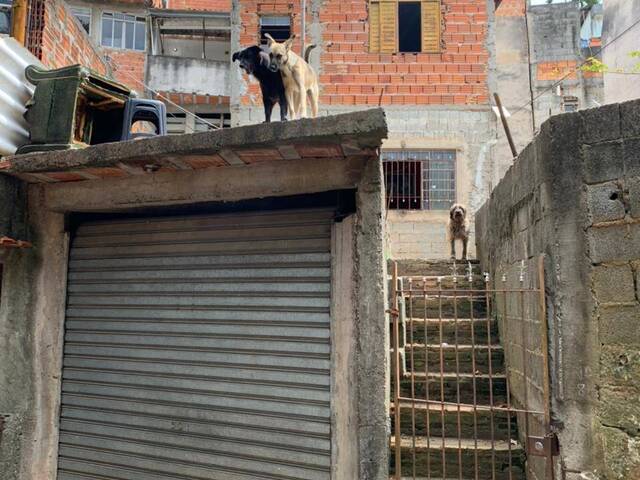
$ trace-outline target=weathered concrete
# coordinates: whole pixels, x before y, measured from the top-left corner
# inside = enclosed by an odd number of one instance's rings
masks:
[[[271,146],[276,147],[289,144],[336,143],[352,143],[356,147],[365,148],[378,146],[381,138],[386,138],[387,128],[384,112],[379,108],[366,111],[322,118],[254,125],[184,135],[157,137],[141,140],[97,145],[87,149],[62,151],[5,157],[0,163],[0,172],[11,174],[66,171],[113,166],[121,162],[139,161],[152,163],[166,159],[207,155],[213,155],[228,150]]]
[[[30,226],[33,229],[33,249],[11,252],[4,263],[4,282],[0,304],[0,415],[5,416],[7,421],[0,449],[1,480],[55,479],[69,236],[65,219],[71,212],[130,212],[132,209],[157,210],[178,205],[202,206],[203,203],[285,196],[348,189],[356,192],[356,211],[336,228],[335,244],[339,229],[344,240],[351,236],[351,245],[336,247],[337,259],[352,252],[342,267],[350,271],[335,272],[333,289],[346,287],[339,297],[346,300],[338,313],[336,303],[332,304],[332,318],[353,333],[340,339],[332,356],[335,373],[338,374],[332,392],[358,406],[334,413],[332,432],[339,448],[332,463],[335,472],[360,472],[355,474],[362,479],[384,479],[387,475],[388,404],[388,322],[385,319],[385,263],[383,258],[384,225],[382,220],[381,162],[375,152],[387,130],[381,110],[342,117],[356,121],[328,120],[292,122],[280,129],[268,126],[247,127],[239,131],[217,132],[211,137],[196,136],[153,140],[145,147],[136,142],[124,145],[111,145],[96,154],[95,146],[79,152],[58,152],[11,159],[13,167],[26,171],[42,162],[46,169],[74,169],[92,162],[102,162],[101,154],[107,156],[109,161],[126,162],[128,154],[151,158],[179,154],[189,156],[192,151],[211,151],[233,142],[288,141],[290,144],[309,144],[310,138],[324,139],[325,144],[345,147],[343,134],[351,139],[352,145],[362,143],[371,149],[368,155],[267,161],[252,165],[224,166],[192,171],[158,172],[128,178],[98,179],[78,182],[42,183],[29,186],[28,204]],[[339,365],[347,365],[347,371],[335,372]],[[294,132],[306,132],[310,137],[297,137]],[[210,139],[204,146],[200,139]]]
[[[389,130],[388,137],[383,144],[385,150],[416,149],[456,150],[456,187],[457,201],[468,205],[471,217],[475,211],[487,199],[492,185],[497,183],[506,169],[498,166],[491,160],[496,142],[495,115],[485,106],[457,108],[452,106],[428,107],[407,106],[384,108]],[[444,230],[448,219],[447,211],[389,211],[386,218],[389,231],[388,255],[393,258],[448,258],[449,250]],[[261,121],[263,114],[261,109],[242,108],[235,118],[240,124],[251,124]],[[333,115],[351,111],[360,111],[367,107],[325,107],[319,115]]]
[[[357,192],[356,200],[358,215],[356,226],[355,250],[356,276],[356,329],[357,347],[356,351],[357,367],[356,373],[358,412],[359,456],[359,480],[384,480],[388,479],[389,387],[389,323],[385,314],[387,294],[386,264],[383,251],[384,243],[384,224],[383,220],[384,204],[382,166],[380,162],[367,162]]]
[[[19,180],[4,175],[0,175],[0,237],[7,237],[14,240],[19,240],[28,241],[30,236],[28,230],[27,207],[26,201],[27,191],[26,186]]]
[[[640,461],[637,454],[638,430],[627,414],[632,411],[640,390],[633,379],[637,369],[637,351],[640,346],[640,304],[635,276],[640,258],[640,234],[637,198],[629,194],[639,175],[640,155],[636,145],[640,135],[633,123],[640,113],[640,101],[553,117],[543,125],[540,134],[522,153],[476,216],[476,237],[479,256],[485,268],[493,273],[516,270],[523,259],[531,272],[530,262],[539,255],[545,255],[545,272],[552,394],[552,414],[561,445],[558,474],[572,478],[635,479],[639,475]],[[530,371],[531,378],[541,377],[540,366]],[[522,394],[514,391],[514,398]]]

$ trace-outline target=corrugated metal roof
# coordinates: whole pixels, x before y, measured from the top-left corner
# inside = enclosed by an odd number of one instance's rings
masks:
[[[26,103],[33,95],[34,87],[25,78],[24,71],[26,67],[33,64],[43,67],[37,58],[12,38],[0,38],[0,155],[9,155],[14,153],[19,146],[27,142],[29,137],[28,127],[23,117]]]

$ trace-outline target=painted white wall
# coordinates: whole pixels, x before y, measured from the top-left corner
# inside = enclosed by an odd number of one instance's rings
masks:
[[[629,72],[640,62],[640,58],[633,58],[628,55],[633,51],[640,51],[640,0],[605,0],[604,9],[603,45],[607,46],[603,52],[603,62],[611,70],[620,69]],[[606,103],[620,102],[640,98],[640,75],[636,74],[604,73],[604,99]],[[634,24],[630,30],[623,34],[622,33]]]
[[[229,96],[228,84],[229,70],[229,62],[196,59],[165,56],[147,56],[147,82],[150,88],[157,91],[176,92],[186,92],[205,95]]]

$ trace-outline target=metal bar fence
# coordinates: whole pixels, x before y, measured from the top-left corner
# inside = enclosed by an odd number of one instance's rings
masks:
[[[557,450],[550,425],[548,354],[543,262],[541,257],[512,267],[493,279],[487,274],[474,274],[470,263],[467,275],[423,276],[398,277],[397,265],[393,269],[392,281],[393,417],[391,476],[396,479],[521,480],[525,479],[549,480],[553,479],[553,457]],[[405,308],[406,322],[400,322],[401,308]],[[406,338],[406,345],[401,345],[401,338]]]

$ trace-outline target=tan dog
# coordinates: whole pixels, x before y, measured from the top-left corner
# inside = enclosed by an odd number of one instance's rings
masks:
[[[455,240],[461,240],[463,245],[462,259],[467,260],[467,247],[469,236],[469,226],[466,209],[462,204],[454,204],[450,209],[450,215],[447,232],[451,247],[451,259],[456,259],[455,244]]]
[[[307,117],[307,97],[310,102],[312,117],[317,117],[319,91],[318,80],[314,70],[305,60],[290,49],[295,37],[294,35],[283,43],[277,43],[270,35],[266,34],[271,52],[271,68],[280,70],[284,85],[290,119]]]

